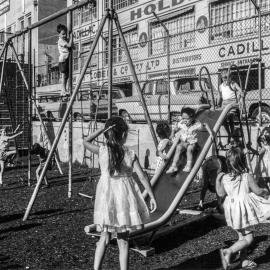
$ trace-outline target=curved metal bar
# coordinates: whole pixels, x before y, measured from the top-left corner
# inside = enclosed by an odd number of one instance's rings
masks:
[[[191,183],[195,177],[210,148],[212,144],[212,140],[211,136],[209,136],[197,160],[182,186],[174,198],[168,209],[166,211],[161,217],[153,221],[146,224],[142,230],[135,231],[130,233],[130,238],[137,237],[149,232],[157,229],[168,222],[174,212],[177,208],[188,188]],[[235,103],[230,103],[232,104],[227,105],[219,117],[213,129],[214,137],[216,136],[226,117],[228,112],[239,105]],[[177,143],[174,143],[167,155],[168,155],[168,160],[157,174],[153,177],[151,181],[151,185],[158,181],[158,180],[162,174],[163,170],[172,157]]]
[[[202,66],[199,72],[199,83],[201,91],[205,93],[208,101],[209,102],[208,94],[207,91],[204,90],[202,86],[202,71],[205,70],[207,74],[209,81],[210,85],[211,93],[213,108],[215,111],[215,100],[214,96],[213,87],[211,79],[211,76],[207,67],[206,66]]]

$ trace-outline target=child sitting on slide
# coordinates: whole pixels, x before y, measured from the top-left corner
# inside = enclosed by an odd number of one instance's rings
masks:
[[[187,162],[183,170],[185,172],[190,172],[193,164],[193,153],[196,148],[198,140],[197,135],[202,128],[203,127],[202,123],[196,120],[195,114],[195,110],[191,108],[187,107],[182,109],[181,114],[182,115],[181,119],[177,124],[172,130],[171,138],[176,137],[178,133],[180,136],[180,143],[177,145],[173,159],[173,161],[170,167],[167,171],[167,173],[173,173],[178,171],[178,166],[177,164],[180,159],[181,155],[186,151],[187,155]]]

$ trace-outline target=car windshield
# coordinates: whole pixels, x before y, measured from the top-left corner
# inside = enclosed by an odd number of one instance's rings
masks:
[[[200,87],[198,78],[196,77],[192,78],[185,78],[177,79],[175,80],[173,86],[174,84],[175,92],[178,94],[182,92],[196,91],[200,91]],[[207,79],[206,78],[202,78],[202,85],[205,90],[209,89],[209,83]]]

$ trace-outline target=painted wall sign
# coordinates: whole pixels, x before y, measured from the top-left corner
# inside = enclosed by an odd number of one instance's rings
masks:
[[[199,33],[201,33],[205,32],[207,27],[208,27],[208,18],[207,20],[206,16],[200,16],[197,21],[196,25],[196,29],[197,29]]]
[[[97,28],[97,23],[96,25],[95,23],[84,27],[82,27],[78,29],[73,32],[75,40],[76,39],[82,38],[86,37],[91,36],[96,34]]]
[[[193,1],[191,0],[158,0],[160,1],[155,1],[155,3],[152,3],[142,7],[139,7],[135,9],[130,11],[130,21],[133,21],[137,19],[141,19],[142,17],[149,16],[153,16],[153,12],[155,12],[166,11],[184,4],[187,4]]]
[[[252,41],[246,41],[248,42],[239,43],[226,46],[223,46],[219,48],[219,52],[218,53],[221,58],[237,56],[255,53],[260,51],[259,50],[257,43],[258,42]],[[269,47],[265,46],[263,39],[262,42],[262,50],[265,51],[269,50]]]
[[[139,37],[139,43],[141,47],[145,47],[147,44],[147,33],[146,32],[142,32]]]
[[[10,9],[10,0],[0,0],[0,15],[1,15],[9,11]]]

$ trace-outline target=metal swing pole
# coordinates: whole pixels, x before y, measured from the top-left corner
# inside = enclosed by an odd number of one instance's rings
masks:
[[[38,192],[42,181],[46,173],[48,165],[51,159],[59,141],[61,135],[63,131],[68,117],[78,91],[80,87],[85,74],[97,44],[98,40],[101,35],[103,28],[107,18],[108,18],[108,14],[106,14],[102,20],[99,27],[91,48],[87,59],[82,70],[78,79],[78,81],[74,90],[70,98],[70,101],[63,117],[62,121],[60,125],[54,141],[51,148],[46,161],[40,175],[35,188],[25,212],[23,219],[24,222],[27,218],[28,218]]]
[[[144,98],[142,92],[141,86],[140,86],[138,78],[129,52],[127,44],[125,40],[123,32],[119,22],[118,17],[116,13],[114,13],[114,20],[118,31],[122,42],[124,47],[125,53],[127,57],[127,59],[131,72],[132,75],[134,79],[138,94],[144,111],[147,122],[149,126],[152,137],[154,141],[155,146],[157,149],[158,142],[152,123],[150,117]]]
[[[9,44],[15,58],[15,60],[18,66],[20,72],[25,84],[26,88],[29,94],[31,91],[30,89],[26,78],[20,63],[16,52],[14,47],[12,41],[9,41]],[[51,142],[49,137],[47,131],[40,114],[36,103],[35,100],[31,94],[31,98],[31,99],[33,103],[37,113],[39,120],[44,131],[44,133],[48,141],[48,144],[50,148],[51,146]],[[60,163],[57,156],[55,158],[57,166],[58,166],[58,171],[59,169],[60,174],[63,174],[60,164]]]
[[[259,52],[259,64],[258,77],[259,103],[259,129],[262,125],[262,86],[261,82],[262,70],[262,63],[261,65],[262,57],[262,45],[261,26],[261,17],[260,0],[259,2],[259,6],[256,2],[256,0],[251,0],[251,1],[255,8],[258,14],[258,34]]]
[[[72,117],[73,113],[72,110],[72,106],[70,109],[70,114],[69,123],[68,128],[69,126],[69,137],[68,135],[69,143],[69,156],[68,154],[69,159],[68,163],[69,163],[68,182],[68,198],[71,198],[72,194],[72,171],[73,151],[73,121]],[[69,78],[68,83],[69,81],[69,87],[70,95],[72,95],[72,88],[73,84],[72,75],[73,75],[72,68],[72,62],[73,64],[72,58],[73,60],[72,54],[72,50],[70,50],[69,61]],[[72,25],[73,21],[72,14],[72,10],[70,10],[67,17],[68,23],[67,22],[69,33],[71,32],[72,34]]]
[[[167,67],[168,91],[168,121],[170,125],[171,123],[171,115],[170,111],[171,99],[170,82],[170,34],[168,28],[166,26],[160,19],[155,12],[152,12],[155,17],[157,20],[161,25],[165,31],[166,32],[166,36],[167,54]]]
[[[32,146],[32,135],[31,137],[32,131],[32,104],[31,99],[33,86],[32,83],[32,30],[29,30],[28,35],[28,72],[29,82],[28,101],[28,121],[29,125],[28,130],[29,134],[28,135],[28,186],[30,186],[31,174],[31,155],[30,151]]]
[[[5,46],[3,51],[4,57],[2,63],[1,73],[0,84],[0,95],[2,92],[2,88],[3,82],[4,72],[5,66],[7,55],[7,51],[8,47]],[[1,56],[0,58],[1,60]]]
[[[113,56],[113,19],[114,15],[113,2],[112,0],[109,0],[108,13],[109,13],[108,28],[108,117],[109,119],[112,115],[112,76]]]

